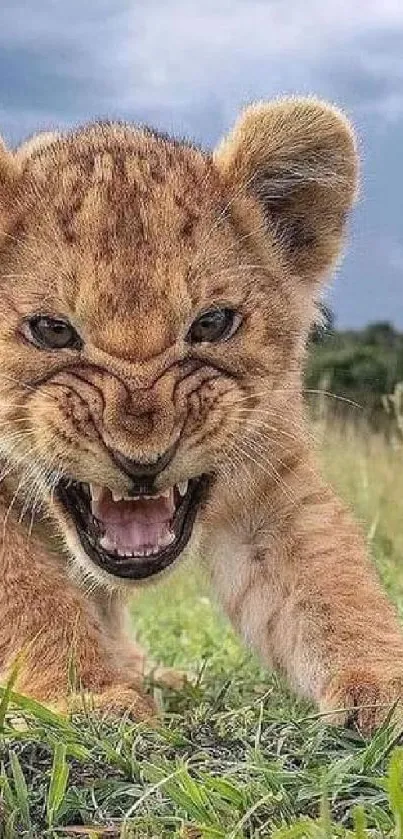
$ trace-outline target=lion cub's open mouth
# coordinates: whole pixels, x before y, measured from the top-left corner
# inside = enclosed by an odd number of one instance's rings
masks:
[[[190,538],[198,507],[202,498],[207,479],[203,477],[183,482],[155,495],[124,497],[118,496],[107,488],[91,484],[61,481],[58,488],[58,497],[73,519],[82,545],[89,558],[107,572],[119,577],[133,579],[144,579],[160,572],[169,566],[182,552]]]

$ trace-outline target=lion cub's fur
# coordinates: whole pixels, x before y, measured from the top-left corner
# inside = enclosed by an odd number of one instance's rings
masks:
[[[77,685],[94,693],[100,706],[146,714],[152,707],[141,687],[145,659],[125,631],[125,600],[131,590],[90,564],[52,489],[60,474],[127,493],[129,481],[108,455],[111,448],[144,462],[164,453],[180,433],[177,454],[161,477],[160,488],[203,473],[214,475],[207,500],[201,509],[190,547],[206,560],[215,590],[234,625],[270,666],[281,667],[297,690],[328,711],[354,709],[360,726],[370,731],[402,688],[403,642],[395,614],[380,589],[358,529],[316,471],[304,418],[301,373],[307,336],[313,321],[320,282],[338,260],[345,222],[357,191],[357,157],[353,132],[341,112],[314,99],[290,99],[250,106],[213,155],[145,129],[123,124],[95,124],[66,135],[38,135],[13,153],[0,146],[0,352],[1,368],[0,447],[3,463],[0,574],[0,665],[5,676],[19,649],[24,649],[19,688],[44,700],[61,700],[66,694],[73,660]],[[83,351],[44,352],[27,343],[20,329],[24,318],[38,312],[67,316],[83,337]],[[242,325],[229,341],[190,349],[184,339],[193,318],[210,305],[225,305],[241,312]]]

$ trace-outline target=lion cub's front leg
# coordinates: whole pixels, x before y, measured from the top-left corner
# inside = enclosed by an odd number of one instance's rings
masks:
[[[366,555],[363,539],[341,503],[319,479],[314,484],[311,471],[295,483],[295,487],[305,487],[304,492],[277,522],[269,517],[263,534],[239,544],[234,536],[222,533],[212,553],[212,575],[226,611],[247,642],[259,652],[265,661],[281,669],[298,692],[316,702],[328,723],[356,724],[367,735],[378,726],[396,702],[395,716],[399,722],[403,722],[403,636],[394,609],[381,589],[374,570]]]
[[[4,681],[18,653],[22,653],[20,657],[17,689],[42,701],[66,707],[77,707],[86,691],[92,694],[91,703],[98,709],[116,713],[128,712],[135,718],[149,717],[155,710],[153,702],[142,687],[142,676],[144,669],[144,655],[129,643],[119,624],[119,614],[109,616],[116,619],[116,623],[110,620],[98,600],[90,601],[69,579],[65,570],[63,557],[49,555],[36,538],[29,539],[18,523],[10,521],[5,533],[4,543],[0,548],[0,614],[1,624],[0,647],[0,669]]]

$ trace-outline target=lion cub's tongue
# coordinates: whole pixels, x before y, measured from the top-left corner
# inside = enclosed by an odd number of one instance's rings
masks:
[[[153,498],[115,501],[109,489],[90,485],[92,514],[101,524],[104,533],[100,541],[101,547],[109,552],[114,552],[123,555],[144,555],[158,552],[169,545],[175,538],[174,534],[170,528],[170,523],[175,510],[174,492],[172,488],[168,494]]]

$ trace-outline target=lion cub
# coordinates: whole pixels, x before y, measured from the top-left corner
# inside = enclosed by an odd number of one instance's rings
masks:
[[[0,663],[4,678],[19,649],[25,649],[18,688],[46,701],[60,701],[66,694],[73,659],[76,688],[91,690],[99,707],[143,716],[153,709],[141,686],[145,658],[125,633],[125,603],[134,586],[160,577],[188,553],[197,550],[209,566],[212,584],[233,624],[267,664],[284,670],[293,686],[340,722],[354,717],[365,732],[377,725],[403,687],[403,639],[393,610],[380,589],[358,529],[318,473],[309,447],[302,398],[302,364],[321,281],[338,259],[345,222],[357,190],[357,157],[352,130],[341,112],[315,99],[286,99],[247,107],[232,132],[212,154],[144,128],[114,123],[91,124],[66,135],[40,135],[13,152],[0,147],[0,346],[1,372],[0,445],[2,464],[0,611]]]

